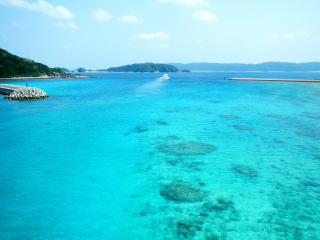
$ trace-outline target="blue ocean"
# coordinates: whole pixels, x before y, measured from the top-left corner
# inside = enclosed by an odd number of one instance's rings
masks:
[[[320,83],[280,82],[253,82],[229,81],[229,77],[286,78],[319,78],[320,72],[194,72],[170,74],[170,80],[161,79],[160,73],[89,73],[94,78],[83,79],[31,80],[29,86],[41,88],[53,97],[44,100],[16,101],[0,100],[0,240],[178,240],[183,239],[208,240],[320,240]],[[17,81],[1,81],[8,84],[25,84]]]

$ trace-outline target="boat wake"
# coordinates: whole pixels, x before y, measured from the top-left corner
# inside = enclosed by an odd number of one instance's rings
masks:
[[[157,78],[157,79],[143,85],[137,88],[137,92],[148,92],[159,88],[170,78],[161,77],[159,78]]]

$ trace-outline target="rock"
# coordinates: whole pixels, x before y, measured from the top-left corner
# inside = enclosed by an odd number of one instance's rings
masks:
[[[157,124],[162,125],[168,125],[168,122],[160,120],[159,121],[158,119]]]
[[[292,117],[281,115],[273,114],[270,114],[266,115],[266,117],[275,119],[284,120],[291,120],[292,118]]]
[[[170,110],[166,110],[166,112],[171,113],[178,113],[183,111],[180,109],[168,109]]]
[[[139,212],[139,215],[142,216],[146,216],[148,213],[149,212],[143,210]]]
[[[187,155],[204,155],[212,152],[216,150],[216,147],[210,144],[203,143],[199,142],[180,142],[182,143],[166,144],[162,144],[158,146],[158,149],[163,152],[171,154],[178,156]]]
[[[313,119],[317,119],[315,120],[320,119],[320,114],[317,112],[304,112],[303,115],[308,118]]]
[[[231,119],[242,119],[238,116],[229,114],[223,114],[219,116],[222,118]]]
[[[301,183],[306,186],[315,187],[320,187],[320,182],[317,182],[313,180],[302,180]]]
[[[149,129],[147,127],[143,126],[136,126],[135,130],[133,130],[137,133],[141,133],[149,131]]]
[[[167,200],[179,202],[199,202],[203,201],[206,196],[206,193],[198,189],[187,183],[180,181],[175,181],[170,184],[164,187],[160,192],[161,196],[165,197]]]
[[[249,131],[253,130],[253,128],[248,126],[240,125],[233,125],[234,128],[240,130],[244,130]]]
[[[166,161],[169,165],[173,166],[177,166],[179,164],[179,160],[175,159],[167,159]]]
[[[220,103],[220,101],[216,99],[212,99],[208,101],[211,103]]]
[[[177,223],[177,233],[178,237],[182,237],[186,239],[191,238],[193,238],[196,234],[197,231],[201,231],[203,223],[201,220],[198,220],[194,219],[196,220],[182,220],[178,222]]]
[[[7,97],[6,95],[5,99],[12,100],[23,100],[40,99],[47,98],[49,97],[47,93],[46,94],[43,90],[36,88],[26,87],[22,87],[12,91]]]
[[[215,201],[217,202],[205,202],[202,207],[203,209],[203,211],[210,212],[219,212],[227,210],[233,208],[233,202],[229,200],[227,200],[223,198],[219,198]]]
[[[165,136],[164,139],[164,140],[173,141],[178,140],[181,138],[175,135],[167,135],[169,136]]]
[[[216,204],[218,203],[209,202],[205,202],[202,207],[204,208],[202,209],[208,212],[222,211],[218,205]]]
[[[206,240],[219,240],[220,239],[218,235],[214,233],[208,233],[205,239]]]
[[[295,131],[295,134],[299,136],[305,137],[309,137],[315,139],[317,139],[318,140],[320,136],[320,132],[319,129],[313,128],[315,129],[310,128],[312,129],[301,129],[297,131]]]
[[[248,166],[244,165],[235,165],[234,167],[233,165],[233,169],[236,173],[240,174],[253,178],[258,176],[258,174],[256,170]]]
[[[199,216],[200,215],[202,217],[208,217],[210,215],[206,212],[200,212]]]
[[[201,165],[203,165],[203,162],[197,161],[194,161],[190,162],[185,162],[184,161],[183,166],[194,170],[200,170]]]

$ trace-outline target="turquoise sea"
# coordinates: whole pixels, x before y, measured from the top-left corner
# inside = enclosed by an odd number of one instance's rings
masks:
[[[53,97],[47,99],[32,101],[14,101],[0,100],[0,240],[171,240],[180,239],[215,240],[320,240],[320,83],[244,82],[225,80],[231,77],[319,78],[320,73],[252,72],[214,72],[209,73],[183,73],[171,74],[171,80],[160,80],[161,74],[152,73],[91,73],[92,79],[31,80],[29,86],[40,87]],[[6,83],[19,84],[8,80]]]

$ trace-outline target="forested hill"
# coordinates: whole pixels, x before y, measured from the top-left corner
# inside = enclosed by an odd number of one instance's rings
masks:
[[[114,67],[107,69],[106,70],[106,71],[111,72],[177,72],[180,70],[176,67],[168,64],[164,64],[146,63],[142,63],[140,64],[136,64],[126,65],[118,67]]]
[[[35,62],[31,60],[19,57],[10,53],[5,50],[0,48],[0,78],[21,77],[36,77],[40,76],[45,75],[51,76],[55,74],[63,74],[63,70],[59,68],[50,68],[47,66],[43,64]]]

